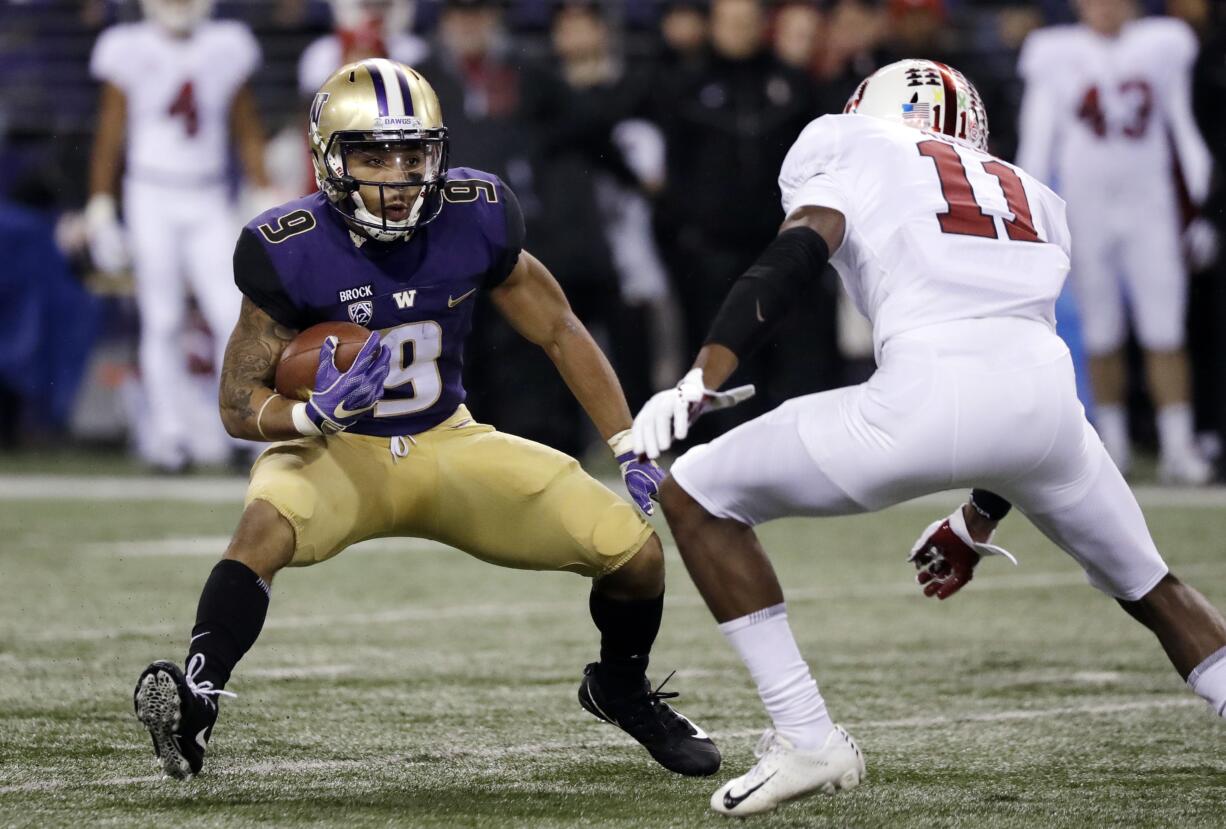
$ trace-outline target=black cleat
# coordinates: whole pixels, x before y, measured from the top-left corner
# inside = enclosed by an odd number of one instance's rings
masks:
[[[597,675],[598,662],[586,665],[578,694],[580,705],[599,719],[616,725],[640,742],[657,762],[671,771],[688,776],[710,776],[720,769],[721,757],[719,750],[705,732],[662,700],[678,697],[678,692],[660,692],[672,674],[653,691],[645,676],[641,687],[626,695],[610,696],[601,685]]]
[[[187,779],[201,771],[205,751],[218,715],[217,701],[213,698],[220,694],[235,696],[231,693],[213,689],[210,682],[195,683],[194,679],[204,665],[204,655],[198,654],[190,661],[187,675],[172,662],[161,660],[152,663],[142,672],[134,690],[133,701],[136,714],[151,736],[155,752],[165,774],[176,779]]]

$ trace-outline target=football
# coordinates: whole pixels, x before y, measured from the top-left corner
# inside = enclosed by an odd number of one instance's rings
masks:
[[[306,401],[314,387],[319,361],[319,350],[326,337],[335,336],[339,342],[334,354],[334,362],[337,368],[343,371],[350,368],[371,332],[365,327],[350,322],[325,322],[313,326],[300,332],[283,351],[276,370],[275,381],[276,390],[285,397]]]

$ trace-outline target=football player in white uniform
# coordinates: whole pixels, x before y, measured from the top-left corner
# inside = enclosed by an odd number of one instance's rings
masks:
[[[1054,184],[1068,201],[1068,221],[1076,240],[1072,256],[1072,281],[1080,311],[1096,405],[1095,422],[1112,458],[1127,473],[1131,456],[1125,408],[1126,377],[1123,351],[1129,310],[1143,351],[1149,390],[1155,402],[1161,455],[1160,476],[1169,483],[1204,484],[1212,472],[1195,448],[1187,359],[1184,349],[1187,276],[1180,236],[1181,216],[1174,169],[1175,160],[1193,203],[1203,202],[1210,183],[1211,157],[1192,116],[1190,72],[1199,48],[1194,32],[1184,21],[1163,17],[1138,19],[1135,0],[1077,0],[1081,24],[1047,28],[1032,33],[1023,46],[1018,70],[1026,83],[1020,126],[1019,166],[1044,183]]]
[[[429,48],[424,41],[409,31],[415,12],[415,4],[409,0],[330,0],[334,23],[334,33],[322,36],[310,44],[300,56],[298,67],[299,92],[305,98],[310,98],[340,66],[370,57],[385,57],[412,66],[417,66],[428,56]]]
[[[189,288],[216,338],[216,366],[220,368],[225,339],[238,317],[241,296],[233,283],[231,254],[238,221],[226,176],[231,142],[235,141],[248,183],[258,190],[268,187],[263,165],[263,138],[248,78],[260,64],[260,51],[248,27],[236,21],[208,21],[212,0],[142,0],[145,21],[114,26],[101,34],[92,54],[91,73],[103,83],[91,168],[90,197],[85,214],[92,258],[101,270],[115,272],[133,267],[141,322],[139,364],[147,400],[145,460],[158,469],[175,472],[191,460],[224,460],[230,445],[217,417],[210,435],[190,434],[183,400],[192,393],[183,339]],[[121,168],[123,172],[123,225],[117,207]],[[212,457],[190,457],[207,451]]]
[[[712,808],[733,816],[765,811],[793,797],[854,787],[864,778],[864,762],[853,740],[833,722],[788,626],[782,590],[752,527],[777,517],[858,514],[952,487],[973,486],[972,501],[927,529],[911,553],[926,595],[947,598],[968,581],[981,555],[1005,552],[989,543],[995,525],[1013,503],[1084,568],[1091,582],[1155,632],[1179,673],[1220,714],[1226,713],[1226,620],[1195,591],[1175,579],[1152,542],[1136,500],[1088,422],[1076,395],[1069,351],[1054,330],[1054,303],[1068,272],[1070,242],[1061,198],[1024,172],[987,154],[987,120],[974,87],[946,64],[906,59],[883,68],[860,85],[843,114],[822,116],[805,128],[784,162],[779,178],[786,218],[776,239],[731,289],[691,370],[675,388],[653,396],[634,421],[634,450],[653,457],[687,434],[690,422],[707,407],[727,402],[718,388],[786,310],[799,288],[832,262],[857,306],[872,323],[878,371],[863,385],[797,398],[680,457],[661,489],[662,504],[687,568],[731,645],[745,661],[772,721],[753,769],[714,792]]]

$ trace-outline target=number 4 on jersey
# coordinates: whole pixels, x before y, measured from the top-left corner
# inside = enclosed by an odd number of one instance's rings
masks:
[[[935,140],[927,140],[916,145],[920,154],[933,159],[945,199],[949,207],[948,211],[937,216],[943,233],[992,238],[999,238],[994,218],[983,210],[975,198],[962,158],[951,145]],[[1012,168],[996,160],[982,162],[983,169],[999,181],[1007,205],[1014,218],[1002,217],[1008,239],[1015,241],[1042,242],[1034,227],[1031,210],[1021,178]]]
[[[195,136],[199,129],[199,118],[197,106],[194,95],[194,88],[191,80],[186,80],[180,89],[169,109],[169,115],[183,118],[185,130],[188,136]]]

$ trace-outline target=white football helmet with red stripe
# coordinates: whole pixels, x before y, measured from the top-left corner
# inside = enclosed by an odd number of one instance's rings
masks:
[[[988,121],[979,93],[961,72],[943,63],[920,59],[906,59],[884,66],[862,82],[845,106],[844,113],[859,113],[941,133],[982,151],[988,151]]]

